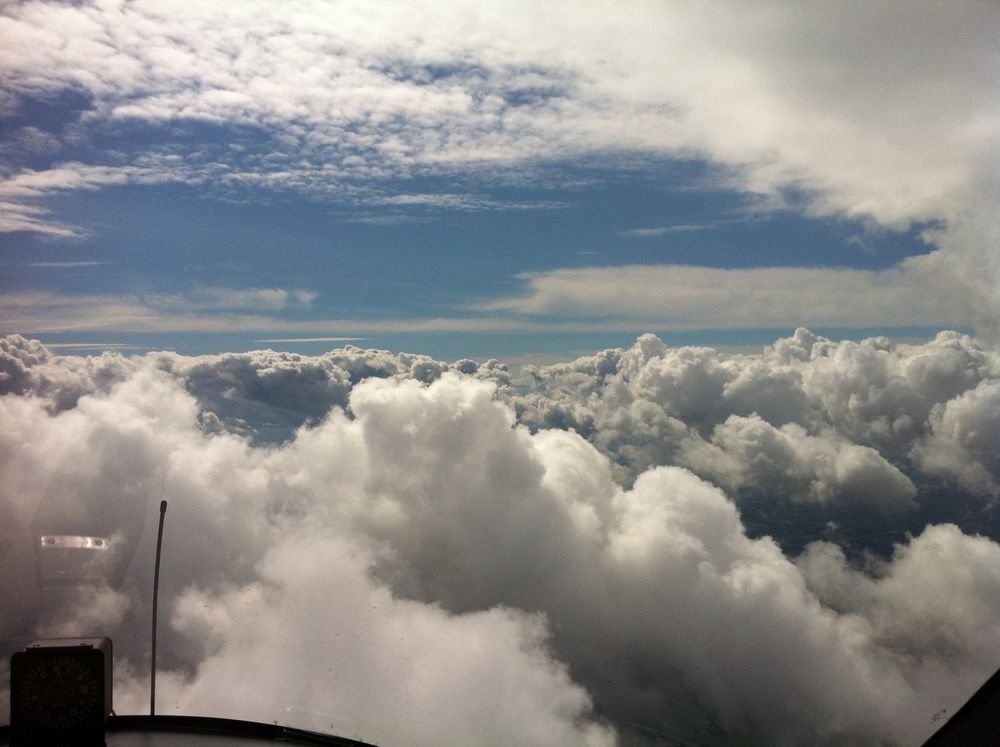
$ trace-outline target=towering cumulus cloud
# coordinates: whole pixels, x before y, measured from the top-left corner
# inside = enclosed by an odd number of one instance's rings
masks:
[[[924,345],[895,345],[883,339],[838,344],[802,330],[754,355],[727,355],[708,348],[670,349],[650,335],[630,347],[512,376],[506,368],[348,348],[313,357],[263,352],[195,358],[163,353],[83,359],[56,354],[17,335],[3,340],[0,374],[0,554],[0,638],[12,644],[35,636],[108,633],[116,643],[118,712],[143,710],[146,700],[148,584],[158,499],[169,499],[163,567],[160,710],[274,720],[391,744],[639,744],[675,741],[806,744],[912,744],[927,736],[1000,662],[1000,529],[992,517],[1000,471],[994,452],[1000,359],[968,337],[946,332]],[[55,588],[36,586],[33,540],[57,514],[65,527],[102,525],[117,545],[132,548],[119,584]]]

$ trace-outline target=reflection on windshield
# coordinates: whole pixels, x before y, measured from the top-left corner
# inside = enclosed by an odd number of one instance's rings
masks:
[[[35,509],[31,524],[36,562],[37,582],[42,585],[88,582],[104,582],[113,589],[120,586],[142,535],[148,501],[148,481],[139,479],[131,483],[119,483],[106,495],[87,495],[78,482],[76,494],[55,489],[59,481],[54,479],[47,484],[50,489]]]
[[[113,557],[110,538],[73,535],[40,535],[36,549],[38,560],[38,582],[43,585],[56,583],[85,581],[98,582],[113,575]]]

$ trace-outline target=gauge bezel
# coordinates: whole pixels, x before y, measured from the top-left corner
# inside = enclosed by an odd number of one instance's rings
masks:
[[[112,709],[112,646],[109,638],[92,639],[50,639],[33,642],[23,651],[15,653],[10,659],[10,709],[12,745],[55,744],[104,745],[104,724]]]

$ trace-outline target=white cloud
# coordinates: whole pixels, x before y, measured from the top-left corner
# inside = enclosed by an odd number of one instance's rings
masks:
[[[46,503],[59,502],[63,512],[79,513],[104,500],[103,519],[126,514],[126,504],[147,509],[156,476],[171,501],[163,595],[173,601],[174,646],[164,634],[162,709],[235,714],[297,722],[326,730],[346,729],[381,743],[438,744],[458,736],[463,743],[492,743],[505,738],[527,744],[610,744],[612,732],[589,719],[590,699],[550,654],[542,616],[497,608],[456,616],[432,604],[401,601],[366,576],[381,552],[370,541],[346,539],[349,518],[368,501],[356,480],[374,474],[360,429],[336,414],[323,428],[304,436],[294,449],[253,450],[229,435],[203,436],[196,423],[193,400],[180,389],[179,382],[146,367],[106,396],[84,397],[73,410],[39,418],[42,402],[26,397],[0,398],[4,418],[18,422],[0,438],[5,561],[2,582],[6,595],[19,577],[18,604],[0,616],[4,636],[62,620],[61,630],[96,620],[92,607],[75,611],[75,595],[37,594],[20,564],[9,562],[8,551],[30,541]],[[106,593],[124,631],[146,614],[144,583],[131,576],[120,596]],[[230,698],[232,671],[247,665],[257,672],[253,698]],[[143,683],[125,679],[118,688],[119,712],[143,702]],[[127,637],[114,633],[119,659],[135,661]],[[120,472],[132,466],[145,476],[129,479]],[[272,479],[284,484],[279,496],[271,493]],[[206,622],[214,621],[213,636],[202,635]],[[104,615],[101,624],[114,627],[117,619]],[[315,671],[316,677],[302,678],[302,666]]]
[[[178,635],[203,650],[193,677],[168,672],[158,681],[162,712],[222,713],[258,721],[264,716],[322,731],[348,735],[386,745],[447,744],[489,745],[511,741],[527,745],[571,744],[610,745],[614,742],[611,730],[585,720],[590,707],[588,695],[568,678],[564,667],[551,659],[543,618],[502,608],[456,616],[430,605],[394,598],[387,588],[372,583],[365,573],[371,560],[366,549],[336,538],[301,538],[272,549],[260,564],[260,580],[240,587],[210,592],[190,587],[177,598],[170,623]],[[142,680],[126,682],[122,697],[131,709],[141,709],[146,688]],[[244,675],[255,671],[252,684]]]
[[[353,342],[365,340],[367,338],[355,337],[313,337],[311,338],[272,338],[256,340],[255,342],[266,343],[306,343],[329,342]]]
[[[858,2],[796,6],[726,2],[699,11],[682,2],[638,2],[610,14],[602,4],[495,6],[469,2],[379,4],[302,2],[291,13],[265,2],[231,5],[209,1],[177,13],[169,3],[100,4],[22,3],[5,8],[0,22],[6,43],[0,62],[4,86],[20,95],[48,95],[72,88],[91,97],[82,132],[111,123],[209,122],[260,127],[274,137],[257,156],[277,156],[270,168],[216,158],[189,160],[187,179],[246,181],[319,191],[335,189],[343,174],[375,179],[422,169],[462,169],[621,151],[703,159],[723,167],[727,185],[786,205],[791,192],[808,213],[855,216],[893,227],[929,220],[944,220],[948,230],[990,214],[996,187],[998,122],[994,75],[1000,14],[991,2],[969,0],[944,6],[928,0],[907,6]],[[107,182],[121,182],[121,168],[67,164],[52,172],[86,168]],[[37,196],[49,179],[24,171],[13,179]],[[74,181],[61,178],[49,187],[70,189]],[[93,179],[76,182],[76,189],[97,185]]]
[[[640,228],[627,230],[622,232],[623,235],[641,238],[645,238],[661,236],[671,232],[669,227],[657,227],[653,228]]]
[[[930,416],[931,433],[914,448],[915,457],[925,470],[953,477],[968,490],[1000,498],[1000,459],[996,446],[1000,439],[1000,380],[981,381],[976,387],[945,403],[936,405]]]
[[[823,495],[840,479],[829,479],[839,458],[876,468],[889,502],[905,508],[911,488],[882,457],[895,465],[925,466],[935,474],[953,462],[953,471],[971,480],[972,464],[991,465],[986,448],[990,408],[973,405],[1000,375],[1000,360],[994,352],[959,333],[945,332],[923,345],[897,345],[884,338],[834,343],[802,329],[756,354],[724,354],[710,348],[669,348],[653,335],[643,335],[629,350],[614,350],[534,371],[528,391],[515,400],[522,421],[536,427],[572,428],[593,442],[616,463],[625,482],[655,464],[682,464],[697,469],[702,476],[732,487],[743,485],[744,469],[754,474],[748,484],[763,484],[770,464],[786,479],[802,467],[804,484],[785,483],[793,494],[806,499],[817,476],[806,463],[829,474],[820,480]],[[857,484],[834,503],[877,495]],[[735,437],[730,449],[711,442],[715,431],[719,438]],[[760,436],[746,441],[735,433],[743,428]],[[742,446],[754,442],[750,452],[740,457]],[[765,442],[777,450],[770,457]],[[941,469],[928,467],[937,458]]]
[[[273,311],[281,310],[291,305],[309,307],[319,294],[311,291],[295,290],[291,291],[279,288],[248,288],[244,289],[209,287],[196,288],[185,294],[153,294],[142,299],[155,309],[179,313],[195,311],[258,309]]]
[[[105,166],[97,166],[79,163],[68,163],[55,168],[40,171],[26,170],[20,172],[0,183],[0,195],[9,199],[39,197],[54,191],[77,190],[94,190],[104,186],[123,184],[127,182],[130,176],[136,173],[136,169]]]
[[[554,201],[517,202],[492,199],[470,194],[438,193],[406,193],[368,199],[369,203],[397,206],[423,206],[437,208],[468,210],[529,210],[564,208],[565,203]]]
[[[929,421],[896,432],[898,440],[952,435],[977,459],[987,458],[969,434],[1000,370],[995,355],[952,333],[920,346],[834,343],[801,331],[753,356],[668,348],[649,335],[627,351],[608,351],[534,373],[535,382],[509,388],[496,364],[455,363],[349,347],[313,357],[271,351],[193,358],[163,352],[136,358],[58,356],[23,338],[5,339],[0,407],[0,586],[16,603],[0,607],[0,639],[88,624],[110,626],[120,661],[119,711],[144,708],[143,659],[143,639],[127,632],[148,623],[148,571],[158,499],[170,500],[161,588],[161,712],[179,709],[277,719],[385,743],[438,744],[459,733],[465,742],[607,744],[613,736],[600,719],[628,738],[636,729],[680,741],[706,741],[721,733],[751,743],[916,743],[930,734],[933,714],[954,707],[992,671],[997,652],[1000,545],[946,525],[928,527],[897,547],[893,556],[859,569],[830,544],[814,545],[795,563],[769,537],[748,538],[738,507],[719,489],[669,460],[639,471],[630,488],[622,486],[608,457],[700,439],[738,461],[740,484],[772,490],[766,459],[786,465],[821,508],[905,503],[910,489],[898,468],[846,433],[879,433],[883,416],[922,396]],[[85,518],[94,513],[141,536],[121,589],[100,591],[100,606],[80,608],[76,595],[34,590],[30,533],[55,516]],[[310,421],[279,443],[254,446],[233,427],[238,417],[259,428],[284,410],[306,413]],[[545,403],[591,419],[591,442],[566,430],[529,431],[522,423]],[[819,401],[807,382],[827,364],[838,365],[848,386]],[[775,413],[796,419],[777,426],[741,411],[754,392],[771,393]],[[255,671],[253,688],[233,690],[234,672]],[[782,410],[777,393],[799,390],[804,400]],[[212,407],[227,401],[235,408],[211,419]]]
[[[874,271],[850,269],[783,267],[728,269],[681,265],[643,265],[555,270],[518,275],[527,287],[524,295],[484,302],[476,309],[557,318],[629,319],[638,327],[669,329],[713,329],[793,326],[798,324],[850,327],[881,326],[945,326],[962,322],[965,318],[959,298],[930,292],[932,280],[919,257],[887,270]]]
[[[56,261],[38,262],[28,263],[30,267],[65,269],[75,269],[79,268],[100,266],[110,264],[104,261],[84,260],[80,261]]]
[[[193,181],[198,178],[180,168],[178,164],[170,164],[169,168],[128,165],[97,165],[69,162],[44,170],[25,169],[0,179],[0,232],[28,231],[60,237],[80,236],[86,232],[79,227],[66,225],[48,217],[51,210],[34,203],[50,195],[75,190],[93,191],[110,186],[185,181]]]
[[[2,199],[0,203],[0,232],[8,233],[22,231],[67,238],[80,235],[79,229],[66,225],[48,218],[50,211],[44,208],[9,199]]]
[[[716,229],[722,223],[714,221],[713,222],[698,224],[676,224],[668,226],[663,226],[631,229],[622,231],[621,235],[638,238],[649,238],[662,236],[672,234],[697,232]]]
[[[912,481],[873,449],[853,444],[833,434],[809,435],[803,427],[793,423],[777,428],[757,416],[747,418],[733,415],[713,430],[710,442],[691,438],[682,445],[678,460],[699,474],[728,489],[750,487],[768,494],[788,495],[795,500],[824,502],[831,501],[869,507],[888,513],[912,510],[918,506],[912,501],[918,492]]]
[[[937,292],[940,277],[917,259],[883,271],[818,268],[780,268],[724,269],[690,266],[631,266],[556,270],[522,275],[526,294],[487,301],[459,310],[456,316],[374,320],[334,318],[289,319],[282,314],[291,309],[310,308],[319,295],[312,290],[273,288],[197,288],[174,294],[112,295],[67,295],[50,292],[0,293],[0,324],[5,330],[33,333],[74,330],[147,331],[247,331],[268,333],[279,339],[292,335],[371,334],[380,331],[608,331],[722,329],[808,325],[838,327],[943,326],[971,322],[968,299],[955,291]]]
[[[134,372],[134,365],[120,355],[112,353],[91,357],[57,356],[36,341],[25,339],[17,334],[0,339],[0,394],[30,394],[44,399],[50,411],[59,411],[73,407],[81,396],[108,389]]]
[[[78,4],[32,2],[9,5],[0,16],[0,81],[16,96],[48,96],[74,89],[90,99],[73,137],[83,138],[110,125],[158,127],[196,122],[255,128],[266,142],[225,150],[203,143],[154,143],[113,164],[58,163],[47,171],[11,170],[1,188],[0,230],[38,232],[66,238],[81,233],[37,204],[53,192],[129,183],[183,182],[222,192],[241,187],[302,192],[364,204],[482,209],[530,207],[470,194],[384,194],[380,180],[422,173],[485,174],[513,166],[530,174],[533,164],[625,153],[704,160],[716,167],[715,184],[757,196],[763,209],[791,207],[811,215],[849,216],[896,229],[934,220],[942,226],[928,235],[940,250],[926,260],[927,274],[907,265],[880,273],[788,269],[798,294],[778,287],[779,278],[753,275],[723,283],[741,299],[728,303],[716,293],[713,308],[729,324],[741,313],[763,324],[802,324],[973,324],[995,331],[1000,307],[995,225],[1000,115],[994,91],[1000,11],[987,0],[874,5],[859,0],[837,5],[723,2],[698,11],[685,2],[637,2],[610,14],[602,3],[492,5],[458,0],[448,3],[298,3],[293,13],[265,1],[240,4],[205,2],[179,13],[170,3]],[[532,293],[527,300],[501,302],[503,309],[601,310],[601,303],[581,305],[589,293],[617,292],[629,269],[561,271],[527,277]],[[656,322],[698,327],[669,268],[653,270],[673,299],[665,303],[648,278],[637,296],[653,303]],[[636,315],[638,305],[607,295],[602,303],[616,315]],[[751,303],[745,281],[765,281],[762,303]],[[688,226],[636,228],[630,234],[649,237]],[[928,294],[925,274],[935,278],[935,293]],[[816,292],[814,307],[801,300]]]
[[[964,652],[975,649],[992,663],[1000,653],[993,635],[997,625],[995,616],[1000,600],[994,593],[999,545],[983,537],[966,535],[952,524],[929,527],[907,545],[896,546],[893,562],[876,569],[871,576],[849,567],[840,548],[826,543],[815,543],[798,561],[809,586],[822,599],[838,609],[864,615],[873,623],[876,639],[902,652],[921,659],[929,654],[964,656]]]
[[[328,332],[339,325],[347,325],[348,332],[357,330],[362,323],[352,320],[327,320],[293,321],[281,316],[283,312],[308,309],[318,297],[318,293],[302,289],[201,287],[178,293],[151,293],[139,295],[90,294],[68,295],[46,291],[0,294],[0,326],[6,329],[37,333],[79,330],[107,330],[119,332],[190,331]],[[435,324],[433,320],[401,321],[397,323],[403,329]]]
[[[290,15],[262,2],[235,10],[221,3],[205,3],[183,14],[157,3],[107,7],[36,2],[7,8],[2,20],[9,45],[0,63],[6,82],[16,91],[37,94],[76,86],[95,98],[92,117],[154,121],[183,118],[261,125],[285,132],[295,148],[328,149],[342,157],[370,152],[383,166],[518,158],[612,147],[700,155],[731,167],[742,188],[768,192],[790,186],[816,191],[817,208],[874,217],[888,223],[939,217],[990,170],[981,158],[996,141],[996,111],[990,97],[996,12],[989,4],[970,1],[946,9],[924,2],[917,11],[855,3],[833,9],[818,4],[803,8],[725,3],[698,14],[682,3],[640,3],[610,15],[600,6],[496,8],[470,3],[385,4],[374,10],[355,4],[302,3]]]
[[[142,346],[127,343],[113,342],[71,343],[47,342],[45,347],[55,350],[75,350],[112,351],[126,349],[140,349]]]

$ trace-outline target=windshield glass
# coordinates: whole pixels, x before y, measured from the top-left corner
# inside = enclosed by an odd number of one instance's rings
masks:
[[[156,711],[281,723],[386,745],[917,744],[934,732],[1000,665],[1000,375],[997,230],[999,9],[989,2],[707,3],[213,2],[37,0],[0,6],[0,645],[0,723],[9,722],[8,658],[37,638],[112,638],[115,706],[117,714],[149,712],[153,573],[160,502],[166,500],[159,592]]]

